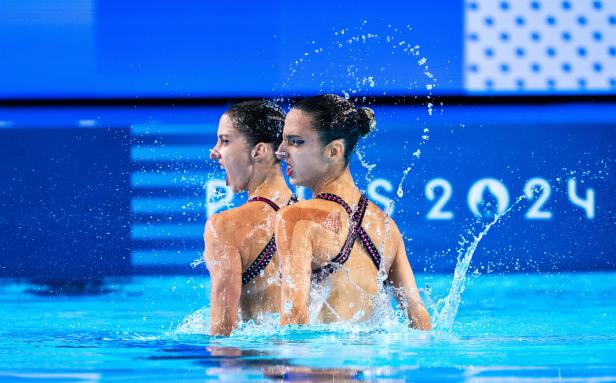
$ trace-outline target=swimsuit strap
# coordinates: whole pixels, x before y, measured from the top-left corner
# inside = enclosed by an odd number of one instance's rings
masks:
[[[242,274],[242,285],[245,285],[255,278],[258,275],[263,272],[273,257],[276,251],[275,237],[273,236],[261,252],[249,267]]]
[[[252,198],[251,198],[246,202],[264,202],[266,203],[276,211],[280,210],[279,209],[279,206],[269,199],[264,197],[257,196]]]
[[[342,206],[350,216],[351,223],[349,230],[349,234],[339,254],[328,263],[320,268],[313,271],[313,278],[319,281],[323,279],[328,275],[334,272],[348,260],[355,240],[359,237],[361,242],[366,248],[373,262],[378,269],[380,266],[380,255],[378,251],[361,225],[368,203],[368,199],[362,194],[358,203],[357,208],[354,213],[342,198],[334,194],[324,193],[316,196],[315,198],[335,202]]]
[[[342,206],[347,213],[347,214],[351,215],[352,214],[352,210],[349,206],[342,198],[335,194],[329,193],[322,193],[318,195],[314,198],[321,199],[331,201],[331,202],[335,202]],[[361,197],[360,200],[361,202]]]
[[[273,236],[253,262],[242,274],[242,285],[245,285],[251,281],[265,269],[273,257],[276,251],[275,237]],[[253,197],[246,202],[264,202],[271,206],[275,211],[279,211],[279,206],[272,201],[264,197]],[[297,198],[295,194],[292,194],[287,205],[297,202]]]
[[[372,261],[378,270],[380,269],[382,258],[377,248],[374,244],[365,230],[361,226],[358,230],[360,239],[362,243],[367,251]]]

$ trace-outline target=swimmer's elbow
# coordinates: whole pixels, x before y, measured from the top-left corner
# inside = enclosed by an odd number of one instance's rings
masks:
[[[233,330],[236,326],[236,322],[232,318],[232,314],[228,312],[224,312],[227,311],[219,305],[214,306],[218,306],[218,310],[213,306],[214,311],[210,317],[211,324],[210,325],[210,335],[215,336],[229,336]]]
[[[227,289],[213,286],[211,291],[210,302],[210,334],[218,336],[229,336],[237,324],[237,313],[239,301],[239,294],[233,289]]]
[[[283,285],[281,290],[280,311],[280,325],[283,326],[295,324],[308,324],[309,322],[308,295],[307,290],[299,289],[290,287],[283,278]]]

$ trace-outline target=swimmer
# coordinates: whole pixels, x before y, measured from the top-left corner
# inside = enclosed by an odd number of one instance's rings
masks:
[[[320,322],[328,322],[370,319],[374,311],[372,304],[378,292],[378,274],[380,269],[385,274],[382,279],[392,286],[397,300],[406,309],[411,327],[424,330],[431,329],[430,319],[419,294],[401,234],[394,221],[364,196],[355,184],[349,168],[349,161],[360,136],[365,136],[376,126],[374,112],[368,108],[356,109],[352,102],[335,95],[329,94],[307,98],[296,104],[289,112],[285,120],[282,143],[278,149],[278,155],[286,164],[286,172],[292,184],[309,188],[316,197],[281,209],[277,215],[275,234],[280,258],[282,275],[281,302],[281,325],[309,323],[310,285],[327,286],[329,293],[317,316]]]
[[[205,260],[211,277],[210,313],[211,327],[209,332],[213,335],[229,335],[237,325],[238,315],[244,320],[257,319],[261,314],[279,311],[280,294],[279,267],[273,235],[275,214],[279,208],[293,202],[295,198],[289,189],[282,174],[280,162],[274,153],[281,140],[285,113],[272,102],[264,101],[247,101],[233,106],[221,116],[218,128],[218,140],[209,157],[218,162],[226,172],[227,185],[236,193],[247,191],[249,199],[244,205],[208,217],[205,228]]]

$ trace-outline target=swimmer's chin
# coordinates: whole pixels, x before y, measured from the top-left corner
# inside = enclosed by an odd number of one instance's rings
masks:
[[[232,193],[234,194],[238,194],[243,192],[247,190],[247,185],[238,185],[233,182],[230,179],[227,183],[227,187],[229,187],[230,188]]]
[[[234,194],[238,194],[243,192],[247,190],[247,183],[244,185],[238,185],[237,180],[236,180],[232,177],[230,177],[228,172],[224,175],[226,175],[226,186],[232,190],[230,191]]]
[[[247,186],[241,187],[243,186],[236,186],[230,185],[233,194],[238,194],[242,193],[248,190]]]

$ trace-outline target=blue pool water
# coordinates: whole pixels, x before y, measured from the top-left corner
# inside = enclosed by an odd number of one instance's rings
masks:
[[[560,273],[548,274],[469,275],[458,313],[450,331],[438,330],[425,334],[408,329],[394,317],[381,317],[373,323],[279,329],[275,324],[243,324],[229,339],[206,336],[209,283],[208,277],[135,277],[108,281],[98,295],[48,295],[46,289],[13,280],[3,280],[0,285],[0,381],[22,382],[27,381],[82,382],[147,381],[200,382],[212,380],[239,381],[329,381],[542,382],[616,382],[616,273]],[[418,283],[434,301],[446,296],[451,286],[451,275],[418,275]]]

